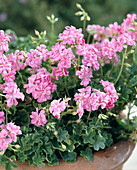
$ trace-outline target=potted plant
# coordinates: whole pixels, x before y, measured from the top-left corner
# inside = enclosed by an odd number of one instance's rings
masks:
[[[44,167],[46,162],[51,166],[59,164],[60,158],[68,162],[75,162],[78,156],[82,156],[89,161],[92,161],[93,155],[98,153],[98,151],[108,148],[122,140],[126,141],[131,139],[136,142],[137,116],[132,119],[128,119],[131,113],[132,104],[137,105],[136,95],[137,89],[137,61],[136,57],[137,25],[136,21],[137,16],[128,14],[121,25],[116,22],[107,27],[103,27],[98,25],[89,25],[86,27],[86,20],[90,20],[89,16],[79,4],[76,6],[81,10],[75,14],[80,16],[83,21],[83,31],[81,28],[77,29],[73,26],[67,26],[63,32],[59,34],[59,38],[55,40],[54,31],[54,24],[57,20],[53,15],[48,18],[52,24],[52,33],[48,41],[45,31],[41,33],[35,31],[37,37],[32,37],[32,44],[30,45],[29,37],[23,41],[19,39],[13,43],[10,43],[9,33],[5,34],[1,29],[0,34],[0,98],[1,96],[0,104],[1,108],[0,113],[0,164],[8,170],[18,166],[17,161],[23,163],[26,161],[31,165],[36,165],[39,167]],[[128,103],[128,116],[120,116]],[[86,39],[86,29],[89,36]]]

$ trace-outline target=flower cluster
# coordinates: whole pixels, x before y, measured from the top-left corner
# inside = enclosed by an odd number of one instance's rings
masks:
[[[33,74],[32,76],[28,78],[29,83],[24,85],[24,88],[27,88],[26,92],[29,94],[32,93],[32,96],[35,98],[33,99],[37,99],[37,102],[42,102],[46,101],[50,99],[50,95],[52,91],[53,93],[55,89],[56,91],[57,86],[53,83],[52,84],[51,74],[44,68],[40,69],[39,69],[37,74]]]
[[[8,52],[9,48],[8,47],[8,41],[10,41],[9,36],[10,33],[9,33],[5,35],[4,36],[4,31],[2,30],[0,30],[0,50],[3,54],[4,50],[6,52]]]
[[[137,36],[135,23],[136,15],[134,14],[132,15],[128,14],[127,17],[121,25],[117,25],[119,24],[116,22],[114,24],[110,24],[106,29],[103,25],[102,27],[98,25],[88,25],[87,28],[87,32],[89,32],[89,34],[93,35],[94,39],[98,42],[91,44],[98,49],[98,56],[100,56],[100,59],[103,60],[108,63],[114,59],[115,60],[115,64],[117,64],[118,57],[117,53],[122,51],[122,50],[127,48],[127,46],[133,46],[133,48],[136,44],[135,41],[137,40]]]
[[[81,29],[77,29],[73,26],[69,27],[68,25],[67,27],[64,28],[66,29],[63,33],[59,34],[59,39],[62,40],[63,40],[63,44],[67,44],[72,45],[81,44],[81,45],[86,42],[84,40],[83,38],[84,36],[82,33],[82,29],[80,28]]]
[[[30,118],[32,118],[31,123],[34,124],[34,125],[39,127],[40,126],[44,126],[47,122],[45,114],[44,115],[45,111],[43,110],[42,109],[38,115],[38,108],[36,108],[36,112],[32,112],[32,115],[31,113]]]
[[[76,93],[74,97],[76,97],[73,99],[77,102],[78,106],[77,113],[79,114],[79,118],[83,117],[84,109],[90,112],[91,110],[93,111],[98,110],[99,106],[101,106],[101,109],[105,109],[103,108],[109,109],[114,107],[114,103],[117,102],[118,96],[113,84],[107,81],[105,81],[101,80],[100,82],[103,86],[104,87],[104,91],[106,91],[106,93],[104,92],[99,91],[101,90],[93,89],[91,91],[91,87],[89,86],[88,86],[85,88],[79,89],[77,90],[81,93]]]
[[[55,148],[59,148],[61,152],[68,151],[64,150],[70,148],[69,154],[75,150],[78,144],[75,137],[70,135],[76,133],[75,131],[77,124],[75,123],[81,123],[83,128],[87,127],[94,116],[98,123],[100,113],[106,114],[110,113],[116,105],[120,103],[122,110],[129,100],[135,100],[136,82],[136,75],[135,78],[131,70],[127,70],[132,74],[124,73],[123,68],[126,70],[124,60],[126,60],[127,56],[132,53],[135,47],[137,39],[137,24],[135,21],[137,18],[135,14],[131,15],[128,15],[121,25],[117,23],[111,24],[107,27],[102,27],[98,25],[88,25],[87,30],[89,37],[86,43],[82,29],[77,29],[73,26],[67,26],[63,32],[59,34],[59,40],[52,45],[50,43],[46,46],[42,44],[28,51],[19,50],[17,49],[13,52],[8,46],[9,38],[9,34],[4,35],[4,31],[0,30],[0,94],[1,100],[0,104],[1,108],[0,113],[0,151],[4,151],[9,147],[12,142],[17,142],[17,135],[29,135],[29,133],[34,133],[38,134],[39,129],[41,129],[40,133],[47,134],[47,138],[40,137],[41,142],[38,146],[42,144],[44,140],[49,140],[48,143],[51,148],[54,147],[54,152],[56,153]],[[121,104],[124,89],[128,89],[127,99]],[[56,145],[50,144],[51,141],[55,141],[60,142]],[[89,43],[90,36],[93,36],[93,43]],[[104,128],[102,133],[100,128],[98,134],[104,135]],[[84,137],[80,136],[80,140],[86,141]],[[90,143],[85,143],[87,147],[91,147]],[[123,84],[119,86],[120,78]],[[118,99],[118,93],[121,93],[120,99]],[[127,82],[129,87],[125,87]],[[26,132],[21,132],[20,128]],[[85,128],[81,132],[85,132]],[[25,139],[21,139],[20,143]],[[76,146],[69,147],[74,144]],[[28,152],[31,152],[32,147]],[[37,162],[42,166],[42,163]],[[59,128],[59,134],[57,131]],[[70,137],[70,139],[65,139]]]
[[[68,104],[69,99],[68,99],[61,101],[61,99],[57,99],[59,100],[53,100],[51,103],[51,107],[49,109],[50,113],[52,113],[54,117],[56,117],[59,121],[60,117],[60,113],[65,110]]]
[[[1,125],[0,127],[2,130],[0,132],[0,150],[6,150],[10,142],[11,144],[13,140],[15,143],[17,140],[17,135],[21,135],[22,133],[19,126],[14,125],[14,123],[10,122],[10,123],[5,124],[7,125]]]

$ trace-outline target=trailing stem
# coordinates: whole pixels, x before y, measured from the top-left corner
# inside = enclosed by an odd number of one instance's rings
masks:
[[[83,27],[83,33],[85,36],[86,26],[86,21],[87,17],[85,16],[84,15]]]
[[[87,122],[89,121],[91,113],[91,110],[88,115]]]
[[[129,118],[131,111],[132,107],[130,102],[128,108],[127,123],[128,128],[129,130],[130,119]]]
[[[116,80],[114,84],[116,84],[118,81],[121,75],[123,69],[124,63],[125,55],[123,55],[122,60],[121,67],[118,75]]]
[[[20,72],[17,70],[18,73],[22,81],[23,86],[25,84],[23,80],[23,78]]]
[[[70,97],[67,87],[66,76],[64,77],[65,79],[65,86],[66,92],[68,96],[69,97]]]
[[[87,40],[87,44],[89,44],[91,35],[89,33]]]

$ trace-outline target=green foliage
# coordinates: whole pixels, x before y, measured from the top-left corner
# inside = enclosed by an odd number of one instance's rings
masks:
[[[127,63],[123,64],[123,69],[118,80],[117,78],[121,67],[121,60],[122,56],[118,53],[119,64],[114,68],[112,67],[113,63],[110,62],[102,67],[102,75],[100,74],[101,70],[93,71],[93,75],[94,79],[91,79],[90,85],[92,89],[96,88],[102,91],[103,87],[98,83],[101,79],[110,81],[114,83],[119,97],[115,107],[111,109],[101,109],[101,106],[96,112],[91,109],[91,113],[85,110],[83,117],[80,119],[76,112],[78,103],[73,100],[69,100],[66,110],[62,111],[60,115],[60,120],[57,120],[49,111],[50,104],[53,99],[66,98],[67,97],[74,98],[74,94],[78,92],[77,90],[81,88],[79,79],[75,74],[76,70],[79,70],[79,66],[68,69],[70,77],[60,76],[58,81],[54,79],[53,81],[57,86],[57,90],[51,94],[51,100],[39,104],[31,95],[26,94],[26,89],[25,91],[23,82],[27,82],[32,72],[29,72],[27,67],[16,74],[16,82],[26,97],[24,101],[20,100],[16,108],[14,105],[10,108],[6,107],[4,97],[1,96],[1,108],[5,110],[8,117],[7,121],[14,121],[16,125],[19,125],[22,131],[22,135],[19,135],[16,143],[11,143],[8,148],[0,157],[0,164],[5,165],[5,169],[9,170],[17,166],[16,160],[17,160],[23,163],[27,160],[30,165],[36,165],[39,167],[44,167],[46,162],[51,166],[59,164],[59,160],[62,159],[68,162],[75,162],[77,156],[82,155],[87,161],[92,161],[93,156],[93,152],[109,147],[121,139],[127,140],[130,135],[130,138],[136,141],[135,137],[137,130],[137,116],[132,120],[120,118],[119,114],[125,107],[128,104],[134,103],[137,107],[137,101],[136,97],[137,89],[137,53],[137,49],[135,49],[134,55],[129,48],[129,56],[127,56]],[[18,37],[16,36],[15,32],[12,32],[17,41],[10,44],[10,52],[13,52],[17,49],[24,50],[26,54],[31,49],[35,49],[37,45],[46,44],[48,50],[50,50],[57,40],[55,35],[46,36],[46,32],[41,32],[35,31],[36,36]],[[44,13],[49,6],[48,5],[53,5],[56,14],[62,15],[64,13],[62,9],[66,5],[64,1],[59,1],[56,5],[51,1],[34,1],[30,0],[23,4],[23,8],[26,8],[24,13],[19,15],[30,17],[30,13],[32,9],[32,23],[34,22],[35,16],[37,19],[37,24],[41,25],[38,30],[44,28],[45,30],[45,23],[43,18],[39,20],[40,14],[36,16],[34,11],[39,3],[40,11]],[[106,18],[106,22],[107,24],[107,19],[112,18],[111,12],[117,13],[116,4],[113,6],[114,1],[107,0],[103,1],[99,0],[97,1],[92,1],[92,8],[89,0],[87,0],[85,5],[88,4],[87,9],[89,14],[93,14],[92,22],[105,21],[102,17]],[[43,126],[37,127],[31,124],[30,119],[30,114],[35,108],[44,109],[47,120],[47,123]],[[65,17],[68,18],[70,12],[72,16],[71,12],[74,2],[70,0],[66,2],[68,6]],[[48,58],[47,61],[42,63],[42,66],[46,68],[50,73],[52,70],[52,65]],[[127,9],[126,5],[121,9],[125,8],[125,13],[120,15],[118,19],[120,21],[122,16],[126,14]],[[71,24],[77,26],[78,22],[75,23],[75,17],[72,17]],[[62,29],[63,24],[69,23],[67,20],[56,29]],[[101,6],[106,8],[108,14],[106,13],[102,16],[104,10]],[[10,6],[17,3],[19,8],[20,4],[15,1],[12,5],[9,1]],[[82,61],[81,56],[76,56],[76,59],[80,58],[80,62]],[[129,107],[128,119],[129,118],[131,107]],[[124,0],[117,4],[124,4]],[[54,69],[57,65],[57,62],[54,63]],[[31,7],[30,12],[26,7]],[[26,29],[23,34],[27,33]],[[86,12],[86,14],[86,20],[88,17]],[[16,26],[14,30],[18,30]],[[75,53],[75,49],[73,49],[73,53]],[[21,80],[20,74],[23,76]],[[50,78],[53,78],[52,73]],[[5,4],[1,3],[4,7]],[[58,5],[62,3],[62,6]],[[114,8],[112,11],[112,5]],[[18,32],[19,35],[22,32]],[[133,7],[129,9],[134,9]],[[61,16],[61,21],[63,20]]]
[[[87,146],[86,150],[81,150],[81,154],[79,155],[84,156],[84,158],[91,162],[93,158],[92,150],[88,147]]]

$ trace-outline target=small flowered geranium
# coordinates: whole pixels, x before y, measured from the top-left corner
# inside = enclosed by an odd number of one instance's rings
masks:
[[[14,45],[9,44],[9,34],[5,34],[1,29],[0,34],[0,161],[4,165],[10,169],[14,166],[16,167],[15,159],[22,162],[29,161],[31,165],[36,165],[40,167],[44,166],[46,161],[51,165],[57,165],[60,158],[68,162],[74,162],[78,154],[91,161],[93,156],[92,152],[111,146],[117,141],[122,139],[135,138],[137,127],[137,119],[136,115],[132,120],[129,119],[131,109],[133,104],[137,105],[137,100],[136,96],[137,90],[137,63],[136,52],[137,30],[137,16],[129,14],[121,25],[116,22],[105,27],[98,25],[88,25],[86,29],[85,25],[85,21],[89,20],[88,15],[80,5],[77,5],[80,10],[78,13],[84,21],[84,29],[67,26],[63,32],[59,34],[58,39],[54,40],[54,31],[47,42],[46,32],[41,32],[35,31],[38,38],[32,37],[33,45],[29,42],[20,42],[16,41]],[[129,107],[127,119],[121,118],[119,113],[123,110],[128,103]],[[50,20],[52,24],[58,20],[53,15],[47,19]],[[84,34],[85,30],[90,34]],[[19,45],[19,50],[15,47]]]
[[[40,126],[44,126],[47,122],[45,114],[45,111],[43,110],[42,109],[39,114],[38,111],[39,111],[38,108],[36,108],[36,112],[32,112],[30,116],[31,120],[32,119],[31,121],[32,125],[33,123],[34,125],[39,127]]]

